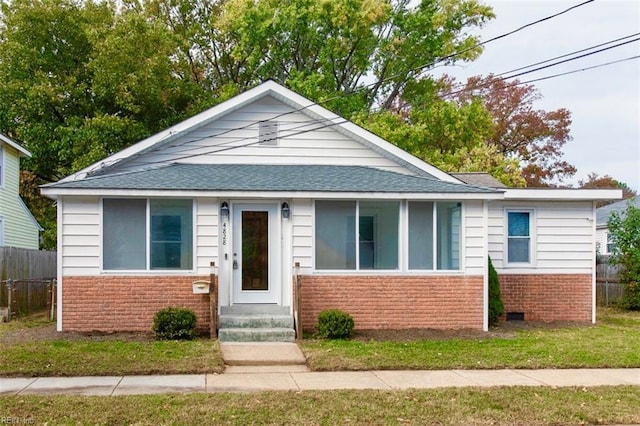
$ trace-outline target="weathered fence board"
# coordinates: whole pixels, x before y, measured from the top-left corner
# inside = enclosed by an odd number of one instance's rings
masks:
[[[53,319],[55,315],[56,293],[56,279],[31,279],[29,280],[12,280],[0,281],[0,307],[6,307],[7,320],[17,317],[24,316],[29,314],[46,310],[50,318]]]
[[[10,247],[0,247],[0,281],[11,279],[16,280],[34,278],[51,278],[56,276],[57,270],[57,253],[54,251],[45,251],[25,249]]]
[[[615,304],[621,301],[623,296],[624,285],[620,281],[618,275],[621,268],[617,265],[610,264],[610,256],[602,255],[603,256],[598,256],[596,264],[596,303],[601,306]]]

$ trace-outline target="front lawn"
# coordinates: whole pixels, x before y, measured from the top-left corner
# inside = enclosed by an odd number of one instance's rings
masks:
[[[591,388],[501,387],[487,389],[474,388],[392,391],[357,390],[339,391],[265,392],[249,394],[223,394],[153,395],[101,397],[57,396],[31,396],[27,395],[0,397],[0,415],[16,424],[132,424],[141,425],[178,424],[182,425],[225,424],[241,425],[248,424],[282,425],[383,424],[527,425],[640,424],[640,393],[636,387],[615,386]]]
[[[601,308],[598,312],[598,321],[596,325],[574,326],[525,326],[521,329],[505,331],[499,329],[480,337],[426,339],[398,341],[356,340],[342,341],[304,340],[302,346],[310,368],[316,371],[349,370],[433,369],[563,368],[613,368],[640,367],[640,312],[627,312],[609,308]],[[509,328],[509,323],[502,328]]]
[[[223,372],[223,362],[217,341],[208,339],[198,339],[191,341],[157,341],[149,334],[120,333],[111,335],[86,335],[74,333],[57,333],[53,324],[36,315],[27,318],[0,324],[0,376],[79,376],[210,373]]]

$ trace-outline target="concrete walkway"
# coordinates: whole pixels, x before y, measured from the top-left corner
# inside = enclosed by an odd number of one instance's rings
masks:
[[[357,389],[397,390],[415,388],[515,386],[547,386],[558,387],[575,386],[626,385],[640,386],[640,369],[577,369],[555,370],[474,370],[420,371],[312,372],[307,371],[304,365],[287,366],[231,366],[222,374],[147,376],[70,377],[62,378],[0,378],[0,395],[59,394],[92,395],[116,395],[205,392],[253,392],[275,390],[300,391],[313,390]]]

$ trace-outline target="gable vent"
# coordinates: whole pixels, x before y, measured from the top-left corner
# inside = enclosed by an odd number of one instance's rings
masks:
[[[278,145],[278,121],[260,121],[259,124],[259,145]]]

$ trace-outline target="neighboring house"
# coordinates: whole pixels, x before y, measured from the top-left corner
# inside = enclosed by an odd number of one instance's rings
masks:
[[[611,254],[613,247],[608,228],[608,223],[609,219],[614,212],[620,214],[625,212],[629,204],[631,204],[640,209],[640,197],[632,197],[634,198],[627,199],[603,206],[596,210],[596,246],[598,254],[607,255]]]
[[[20,165],[20,157],[31,157],[31,153],[4,135],[0,133],[0,246],[34,249],[39,249],[39,233],[42,229],[33,216],[19,195]]]
[[[206,329],[209,319],[209,294],[194,294],[192,283],[209,278],[211,261],[216,263],[219,282],[219,311],[224,315],[274,307],[286,315],[292,316],[295,269],[301,282],[302,326],[311,331],[319,311],[335,307],[351,313],[359,329],[464,328],[487,330],[488,255],[500,274],[506,311],[519,313],[529,320],[595,321],[594,289],[595,233],[594,200],[621,198],[620,190],[499,189],[470,185],[414,157],[369,132],[270,80],[259,86],[138,143],[56,183],[43,186],[42,193],[58,201],[58,330],[149,330],[155,311],[170,305],[194,308],[201,328]]]

